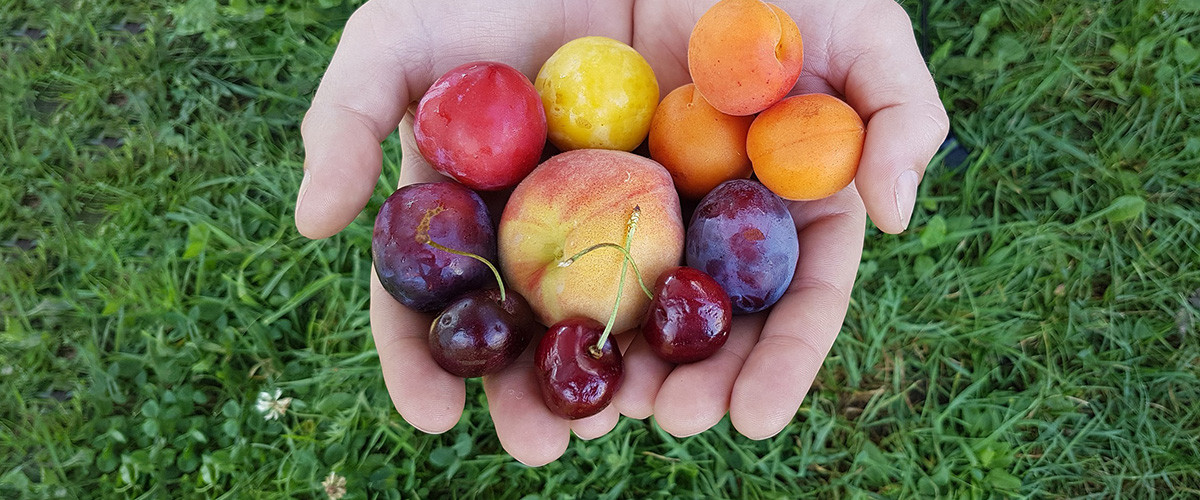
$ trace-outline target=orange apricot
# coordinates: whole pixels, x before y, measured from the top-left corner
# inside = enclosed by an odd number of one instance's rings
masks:
[[[727,114],[738,115],[750,115],[761,111],[783,98],[794,86],[801,71],[803,59],[803,43],[798,27],[789,15],[777,6],[758,0],[722,0],[703,14],[694,27],[688,43],[688,64],[690,74],[698,89],[715,108]]]
[[[752,171],[749,158],[746,153],[746,137],[754,116],[735,116],[722,113],[711,106],[695,88],[695,84],[687,84],[672,91],[660,102],[651,121],[648,142],[650,156],[669,170],[677,189],[682,196],[693,199],[700,199],[720,183],[732,179],[749,177]]]
[[[759,114],[750,127],[747,138],[747,152],[756,175],[762,184],[781,197],[790,200],[813,200],[829,196],[846,187],[854,179],[862,153],[865,137],[865,127],[858,113],[841,99],[825,94],[807,94],[786,98]]]

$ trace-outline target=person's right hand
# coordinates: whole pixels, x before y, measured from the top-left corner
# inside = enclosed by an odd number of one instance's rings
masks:
[[[463,63],[484,60],[502,62],[517,68],[532,80],[542,63],[562,44],[585,35],[602,35],[629,43],[632,29],[633,0],[432,1],[416,0],[372,0],[355,12],[347,24],[331,62],[303,122],[301,130],[305,147],[304,177],[298,195],[295,217],[298,230],[309,238],[327,238],[344,228],[363,210],[381,173],[381,142],[399,125],[403,152],[400,185],[443,179],[423,160],[415,145],[409,108],[441,74]],[[372,274],[370,310],[371,326],[389,395],[403,418],[416,428],[433,434],[447,431],[459,421],[465,404],[465,381],[442,370],[429,355],[426,337],[432,317],[407,309],[388,294]],[[594,417],[567,422],[544,407],[534,373],[531,347],[512,367],[482,380],[498,437],[507,452],[524,464],[544,465],[564,453],[572,432],[585,439],[601,436],[614,427],[619,415],[613,406]]]

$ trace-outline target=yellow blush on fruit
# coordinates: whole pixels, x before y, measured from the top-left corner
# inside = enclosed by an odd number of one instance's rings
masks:
[[[606,247],[586,254],[564,268],[559,263],[585,249],[600,243],[624,244],[632,209],[639,207],[639,218],[629,251],[647,286],[652,286],[662,272],[681,263],[684,241],[684,229],[679,201],[669,173],[656,161],[630,153],[610,150],[586,149],[561,153],[542,163],[517,185],[503,211],[497,234],[499,261],[506,284],[526,298],[539,321],[547,326],[571,317],[586,317],[605,324],[611,315],[618,293],[622,297],[612,330],[618,333],[638,326],[650,302],[643,293],[631,268],[626,270],[624,285],[619,284],[624,257],[621,251]]]
[[[632,47],[613,39],[599,36],[590,36],[573,40],[560,47],[543,65],[534,82],[546,112],[549,140],[562,151],[590,148],[632,151],[645,139],[659,98],[659,87],[653,71],[647,61]]]

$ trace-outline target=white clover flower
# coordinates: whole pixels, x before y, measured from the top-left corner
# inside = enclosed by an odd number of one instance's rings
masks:
[[[259,394],[256,407],[259,412],[264,414],[264,420],[271,420],[281,418],[286,412],[292,401],[292,397],[281,398],[281,389],[275,388],[273,394],[265,391]]]
[[[322,483],[323,487],[330,500],[338,500],[346,494],[346,479],[332,471],[331,471],[329,475]]]
[[[6,365],[0,368],[0,376],[6,376],[10,375],[14,373],[14,367],[10,365]]]

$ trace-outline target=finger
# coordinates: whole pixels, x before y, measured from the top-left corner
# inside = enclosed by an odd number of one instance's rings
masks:
[[[610,404],[610,405],[597,414],[588,417],[570,421],[570,425],[573,432],[582,439],[587,440],[591,440],[603,436],[614,429],[619,420],[620,414],[616,407]]]
[[[297,229],[308,238],[323,238],[338,232],[353,220],[366,204],[379,177],[381,162],[380,143],[396,126],[410,99],[410,88],[406,77],[424,53],[419,38],[406,39],[403,35],[391,35],[386,39],[380,35],[411,25],[400,20],[395,12],[374,1],[363,5],[348,21],[335,53],[301,125],[301,133],[305,147],[304,177],[298,195],[295,215]],[[389,45],[397,40],[406,41],[403,58]]]
[[[483,386],[487,395],[489,411],[494,423],[498,439],[505,450],[514,458],[526,465],[537,467],[555,460],[565,452],[569,441],[571,426],[569,422],[553,414],[546,406],[542,399],[533,364],[533,354],[537,344],[536,339],[518,360],[499,373],[483,377]]]
[[[621,414],[640,420],[649,417],[654,411],[654,403],[660,388],[673,368],[672,364],[658,358],[650,349],[639,329],[634,329],[629,336],[630,340],[629,344],[623,352],[623,359],[625,374],[624,382],[614,398],[613,404]]]
[[[385,291],[372,268],[370,312],[371,329],[380,361],[385,383],[394,405],[404,419],[416,428],[429,433],[442,433],[453,427],[460,419],[465,403],[465,384],[462,378],[450,374],[437,365],[429,353],[427,334],[431,320],[430,316],[416,312],[400,304]]]
[[[764,318],[762,314],[735,317],[728,340],[716,354],[702,361],[676,366],[664,382],[655,401],[654,412],[656,421],[662,429],[677,437],[685,437],[705,431],[720,421],[729,409],[732,388],[745,359],[754,347]]]
[[[714,2],[705,0],[697,2],[635,2],[634,7],[634,19],[654,19],[655,23],[635,24],[632,45],[651,65],[660,88],[660,93],[664,96],[674,89],[691,81],[687,58],[688,42],[693,28],[697,21]],[[648,25],[652,28],[638,27]]]
[[[922,100],[905,102],[881,109],[873,115],[867,126],[863,153],[855,179],[872,220],[881,230],[890,233],[900,233],[909,227],[919,184],[929,163],[948,133],[948,119],[939,101]]]
[[[616,395],[614,395],[614,401],[599,413],[585,418],[570,421],[572,431],[583,440],[590,440],[600,437],[611,431],[619,421],[620,412],[615,403]],[[635,336],[636,330],[629,330],[613,337],[622,353],[622,359],[625,370],[621,386],[618,390],[618,396],[630,379],[630,376],[626,362],[625,353],[627,353],[631,342]]]
[[[865,213],[860,198],[852,186],[821,201],[793,204],[793,214],[799,229],[799,260],[796,272],[787,292],[771,309],[757,344],[750,353],[733,387],[730,408],[731,422],[740,433],[752,439],[762,439],[775,435],[791,421],[809,389],[842,325],[861,256],[865,226]]]
[[[415,117],[415,107],[409,107],[407,111],[403,116],[398,128],[402,154],[399,186],[403,186],[418,183],[447,181],[452,179],[437,172],[419,151],[413,130]]]
[[[869,5],[871,23],[848,34],[854,40],[836,39],[830,43],[858,47],[857,52],[833,54],[830,63],[833,74],[844,76],[843,92],[847,102],[859,112],[867,126],[863,153],[855,180],[872,222],[884,232],[898,233],[906,229],[910,222],[918,186],[929,162],[948,133],[949,122],[933,81],[917,46],[910,20],[903,8],[891,0],[879,0]]]

